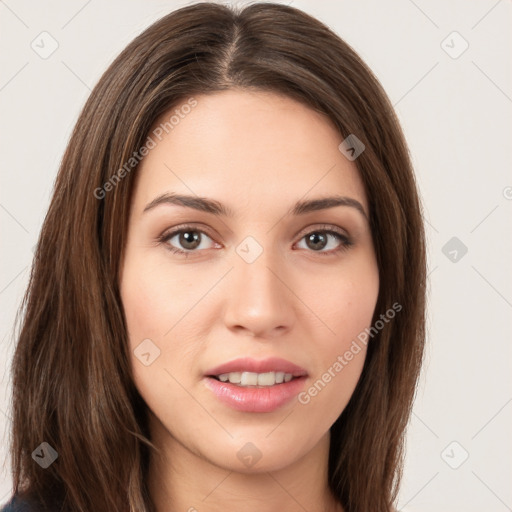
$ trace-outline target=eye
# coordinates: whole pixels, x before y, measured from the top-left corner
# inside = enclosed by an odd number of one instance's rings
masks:
[[[163,234],[159,239],[160,242],[165,244],[167,249],[174,253],[187,256],[192,253],[197,253],[201,250],[206,250],[220,246],[204,231],[192,226],[182,226]],[[326,226],[309,232],[301,237],[300,242],[296,245],[300,249],[304,249],[324,255],[328,256],[347,249],[354,244],[349,237],[336,229],[332,226]],[[305,245],[301,246],[302,241]]]
[[[181,254],[191,252],[198,252],[195,250],[202,250],[212,248],[214,243],[210,236],[205,233],[205,232],[192,227],[185,227],[187,226],[177,229],[163,235],[160,239],[161,242],[165,243],[172,252]]]
[[[336,253],[339,251],[346,250],[354,244],[348,237],[340,232],[336,231],[332,229],[319,229],[311,231],[302,237],[300,242],[304,241],[305,245],[298,248],[305,249],[310,249],[314,252],[325,254],[331,254]]]

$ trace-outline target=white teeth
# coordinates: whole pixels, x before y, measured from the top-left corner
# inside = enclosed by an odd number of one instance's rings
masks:
[[[258,375],[257,373],[247,372],[243,372],[241,376],[241,383],[240,381],[241,386],[256,385],[258,384]]]
[[[223,382],[228,382],[242,386],[272,386],[276,384],[280,384],[284,382],[288,382],[292,380],[293,376],[294,375],[282,372],[272,372],[261,373],[247,372],[234,372],[218,375],[218,379]]]
[[[275,383],[275,372],[269,372],[265,373],[257,374],[257,382],[259,386],[267,386],[274,385]]]
[[[232,383],[237,383],[237,384],[241,382],[241,377],[242,373],[240,372],[232,372],[228,374],[229,377],[229,381]]]

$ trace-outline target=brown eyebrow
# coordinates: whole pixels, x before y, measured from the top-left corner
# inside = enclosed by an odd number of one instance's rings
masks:
[[[297,202],[289,212],[289,214],[296,215],[306,214],[307,213],[339,206],[346,206],[354,208],[358,211],[368,220],[368,217],[361,203],[358,201],[352,198],[344,196],[330,196],[330,197],[301,201]]]
[[[186,195],[180,194],[166,193],[157,197],[147,204],[142,213],[144,213],[162,204],[172,204],[186,207],[221,216],[233,217],[234,213],[230,208],[215,200],[197,196]],[[368,220],[368,217],[361,203],[353,198],[342,196],[331,196],[323,198],[299,201],[286,213],[289,215],[301,215],[320,210],[341,206],[346,206],[354,208],[358,211]]]
[[[178,205],[217,215],[228,216],[234,216],[234,212],[230,209],[218,201],[197,196],[178,194],[171,194],[165,193],[155,198],[144,208],[143,213],[144,213],[162,204],[171,204]]]

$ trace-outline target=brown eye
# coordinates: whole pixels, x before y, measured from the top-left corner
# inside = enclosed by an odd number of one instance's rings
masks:
[[[161,241],[166,244],[171,251],[176,253],[199,252],[199,250],[212,248],[214,244],[210,236],[200,230],[191,228],[183,228],[172,231],[161,238]]]
[[[300,242],[306,241],[304,246],[298,248],[304,248],[325,255],[333,254],[341,250],[348,249],[353,243],[347,236],[332,230],[317,230],[309,233],[302,237]]]
[[[196,248],[200,245],[201,239],[201,234],[196,231],[187,231],[179,233],[179,242],[183,248],[188,250],[192,250]]]
[[[306,245],[310,248],[314,250],[320,250],[324,248],[327,244],[328,238],[325,233],[315,232],[305,236],[306,241]]]

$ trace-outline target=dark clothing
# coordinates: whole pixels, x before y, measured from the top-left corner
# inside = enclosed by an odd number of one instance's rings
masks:
[[[0,508],[0,512],[40,512],[40,509],[32,505],[25,501],[18,499],[14,498],[7,503],[3,505],[3,508]]]

